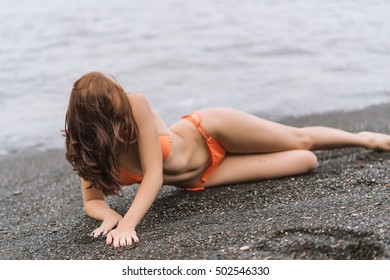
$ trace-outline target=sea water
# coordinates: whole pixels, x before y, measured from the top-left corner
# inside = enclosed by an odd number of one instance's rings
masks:
[[[289,115],[295,116],[341,110],[352,110],[390,101],[390,1],[382,0],[201,0],[193,1],[171,0],[115,0],[103,1],[83,0],[0,0],[0,153],[4,154],[31,149],[64,148],[64,140],[60,131],[64,126],[64,118],[71,89],[74,81],[87,72],[96,70],[112,75],[128,91],[138,91],[146,95],[154,109],[170,124],[182,115],[203,107],[224,106],[235,108],[276,120]]]

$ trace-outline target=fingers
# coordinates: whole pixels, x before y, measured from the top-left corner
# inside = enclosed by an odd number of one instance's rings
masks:
[[[117,229],[111,230],[110,228],[101,226],[93,231],[90,235],[96,238],[100,236],[104,237],[105,235],[106,237],[106,244],[108,245],[112,245],[116,248],[123,247],[129,247],[133,248],[138,246],[139,244],[139,239],[136,234],[137,233],[133,230],[127,231],[120,230],[116,228]]]
[[[134,244],[132,239],[128,239],[130,240],[126,240],[126,242],[125,246],[132,246]]]
[[[100,228],[98,228],[96,229],[90,233],[90,237],[91,236],[95,238],[99,237],[100,236],[102,232],[101,232]]]
[[[128,234],[116,236],[113,236],[111,233],[107,235],[107,239],[106,242],[108,245],[112,244],[115,248],[126,247],[128,247],[133,248],[138,246],[139,244],[139,239],[136,235]]]
[[[117,218],[113,219],[107,218],[109,219],[105,219],[100,226],[91,233],[90,236],[92,236],[96,238],[100,236],[105,236],[115,227],[116,227],[119,221]]]
[[[140,242],[138,237],[135,235],[132,237],[135,244],[136,242],[138,244]]]
[[[128,240],[130,243],[130,246],[132,242],[130,238],[130,240],[125,239],[127,238],[121,238],[119,241],[119,245],[122,247],[128,246],[127,245]]]
[[[113,237],[111,233],[109,233],[106,238],[106,244],[109,245],[113,243]]]
[[[99,237],[100,236],[104,237],[105,236],[109,233],[110,229],[106,228],[107,229],[103,229],[100,227],[94,230],[94,231],[90,233],[90,237],[91,236],[95,238]]]

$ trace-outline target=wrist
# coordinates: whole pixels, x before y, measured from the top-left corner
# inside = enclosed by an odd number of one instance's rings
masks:
[[[110,209],[106,212],[105,219],[108,218],[115,218],[119,220],[119,222],[124,218],[118,213],[114,210]]]
[[[125,218],[127,217],[123,217],[120,221],[119,220],[118,227],[125,229],[135,229],[137,225],[132,221],[128,219]]]

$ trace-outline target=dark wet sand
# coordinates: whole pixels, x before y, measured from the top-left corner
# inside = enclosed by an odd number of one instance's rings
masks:
[[[82,207],[79,180],[64,159],[64,151],[54,150],[41,153],[25,153],[1,157],[0,162],[0,259],[6,260],[49,259],[295,259],[390,259],[390,153],[365,150],[361,148],[348,148],[316,152],[320,163],[318,168],[306,175],[276,180],[214,188],[201,192],[187,192],[168,186],[164,186],[156,201],[137,229],[141,242],[140,246],[134,249],[115,249],[106,245],[104,239],[93,239],[87,235],[100,224],[86,216]],[[390,103],[348,113],[341,112],[297,118],[284,118],[283,123],[299,126],[314,125],[326,125],[353,131],[367,130],[390,133]],[[123,215],[131,202],[136,187],[125,187],[124,197],[109,197],[109,204]]]

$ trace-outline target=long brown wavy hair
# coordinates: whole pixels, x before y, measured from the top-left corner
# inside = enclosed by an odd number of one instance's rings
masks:
[[[133,143],[137,142],[138,136],[138,131],[137,126],[133,118],[131,106],[123,89],[117,82],[105,75],[99,72],[92,72],[83,76],[75,82],[72,90],[66,115],[64,132],[66,149],[66,158],[70,163],[75,171],[85,180],[91,183],[91,186],[101,190],[106,195],[118,194],[121,189],[119,162],[120,155],[130,149]]]

